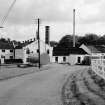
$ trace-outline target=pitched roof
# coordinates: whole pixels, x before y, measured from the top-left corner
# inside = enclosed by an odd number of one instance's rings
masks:
[[[16,46],[15,49],[22,49],[22,46]]]
[[[58,47],[60,48],[56,47],[53,49],[53,56],[69,56],[71,54],[88,54],[81,48],[76,48],[72,47],[68,48],[64,48]]]
[[[10,43],[6,43],[0,42],[0,49],[13,49],[14,48],[12,44]]]
[[[91,51],[93,53],[105,53],[105,46],[103,45],[89,45],[91,46],[87,46]]]
[[[95,47],[96,46],[90,45],[86,47],[88,47],[88,48],[91,52],[92,53],[100,53],[102,52]]]
[[[96,49],[102,53],[105,53],[105,46],[103,45],[96,45],[96,47],[95,45]]]

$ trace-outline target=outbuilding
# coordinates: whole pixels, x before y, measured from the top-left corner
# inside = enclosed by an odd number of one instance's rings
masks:
[[[84,59],[85,56],[87,56],[87,51],[86,53],[83,49],[74,47],[66,48],[59,47],[55,47],[53,50],[53,60],[51,61],[58,63],[69,63],[70,65],[81,64]]]

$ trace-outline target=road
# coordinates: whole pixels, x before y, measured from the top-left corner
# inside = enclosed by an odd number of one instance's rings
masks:
[[[86,67],[74,66],[67,66],[63,65],[53,64],[54,65],[50,65],[43,67],[43,71],[27,75],[3,81],[0,81],[0,105],[61,105],[61,93],[62,87],[67,77],[72,72],[76,70],[83,69]]]

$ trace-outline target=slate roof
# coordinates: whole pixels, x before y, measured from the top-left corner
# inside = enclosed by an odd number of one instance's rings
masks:
[[[53,56],[69,56],[71,54],[87,54],[87,52],[85,52],[82,48],[78,48],[72,47],[68,48],[56,47],[53,49]]]
[[[13,49],[14,48],[12,44],[0,42],[0,49]]]
[[[100,53],[102,52],[98,50],[95,46],[91,45],[87,46],[88,48],[91,52],[92,53]]]
[[[97,50],[101,52],[101,53],[105,53],[105,46],[103,45],[99,45],[95,46]]]
[[[22,46],[16,46],[15,49],[22,49]]]
[[[93,53],[105,53],[105,46],[103,45],[89,45],[91,46],[87,46],[91,51]]]

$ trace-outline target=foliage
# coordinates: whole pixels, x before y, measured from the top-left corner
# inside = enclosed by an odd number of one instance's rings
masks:
[[[91,65],[91,58],[88,56],[86,56],[82,62],[83,65]]]
[[[64,47],[68,47],[66,48],[73,46],[73,36],[71,35],[67,35],[65,36],[59,41],[58,46],[61,47],[59,46]],[[77,46],[78,44],[78,36],[75,36],[76,44]]]
[[[59,43],[55,41],[54,41],[50,41],[50,45],[53,47],[54,47]]]

